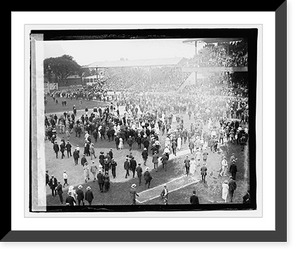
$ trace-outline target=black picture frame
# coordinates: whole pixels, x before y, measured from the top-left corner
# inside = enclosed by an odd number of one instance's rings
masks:
[[[233,11],[266,11],[275,12],[276,40],[276,91],[275,95],[276,105],[276,142],[275,161],[276,165],[275,174],[276,196],[275,231],[16,231],[11,229],[11,218],[12,213],[10,204],[2,211],[3,217],[8,224],[1,227],[1,235],[0,237],[2,242],[97,242],[196,242],[283,242],[287,241],[287,143],[286,139],[287,135],[287,129],[286,125],[287,121],[287,1],[277,1],[275,6],[275,2],[267,9],[251,8],[247,9],[243,8]],[[11,190],[11,178],[10,174],[4,173],[7,181],[7,185],[6,189]],[[216,11],[212,8],[204,11]],[[223,11],[231,11],[225,8]],[[277,189],[280,185],[280,191]]]

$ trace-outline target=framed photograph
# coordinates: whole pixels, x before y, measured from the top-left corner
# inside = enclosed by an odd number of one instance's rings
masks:
[[[226,15],[227,10],[220,13],[203,11],[197,24],[191,24],[190,19],[183,21],[189,14],[183,12],[179,24],[172,13],[155,13],[158,21],[150,23],[151,13],[145,13],[145,17],[137,24],[133,23],[128,12],[118,13],[119,19],[125,19],[126,23],[107,22],[104,11],[96,24],[91,24],[89,19],[78,25],[75,13],[66,13],[71,23],[65,25],[58,14],[56,23],[33,23],[13,12],[14,24],[23,24],[24,86],[21,103],[24,110],[24,178],[17,178],[17,160],[12,162],[11,190],[23,187],[24,195],[22,203],[16,203],[16,192],[12,192],[10,218],[12,223],[1,241],[112,241],[151,242],[252,241],[286,241],[286,32],[286,1],[266,10],[235,10],[225,23],[214,21],[207,16]],[[275,131],[268,127],[270,122],[277,126]],[[171,18],[168,23],[162,21],[162,16]],[[271,152],[265,148],[273,145],[276,150]],[[233,22],[243,15],[243,19]],[[134,16],[141,13],[130,13]]]

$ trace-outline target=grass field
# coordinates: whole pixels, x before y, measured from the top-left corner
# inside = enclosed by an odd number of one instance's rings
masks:
[[[83,167],[79,164],[75,166],[74,162],[72,157],[61,159],[60,154],[58,159],[55,158],[55,154],[52,148],[52,144],[47,140],[45,145],[46,161],[46,167],[50,175],[53,174],[63,183],[62,175],[65,170],[68,174],[68,183],[76,188],[79,184],[83,185],[84,189],[89,185],[91,187],[95,197],[93,203],[95,205],[128,205],[132,203],[129,194],[130,187],[133,183],[137,184],[137,193],[141,192],[147,189],[144,184],[144,180],[142,178],[142,185],[138,187],[138,179],[131,176],[125,180],[125,171],[123,167],[124,160],[129,153],[129,148],[126,142],[123,150],[116,150],[114,142],[108,142],[108,140],[101,141],[99,138],[96,143],[92,137],[92,141],[95,145],[96,157],[95,161],[98,166],[98,159],[101,150],[105,154],[112,148],[117,164],[117,178],[113,179],[110,172],[110,178],[111,182],[110,189],[107,193],[100,193],[97,182],[90,181],[89,183],[84,183]],[[207,183],[198,182],[178,189],[170,193],[169,198],[169,204],[188,204],[193,190],[195,190],[200,199],[200,203],[206,204],[213,203],[222,203],[221,192],[221,185],[226,177],[219,177],[221,154],[209,152],[208,159],[208,168]],[[152,171],[153,179],[151,183],[151,187],[155,187],[171,181],[175,178],[182,177],[185,173],[183,162],[186,155],[182,155],[170,160],[168,164],[168,170],[164,171],[160,164],[158,172]],[[233,151],[238,159],[237,165],[238,169],[237,178],[237,189],[235,193],[233,203],[242,203],[242,197],[245,193],[248,187],[248,180],[245,176],[244,169],[244,160],[245,156],[239,145],[229,145],[224,152],[228,160]],[[77,144],[81,149],[81,156],[83,152],[84,137],[79,138],[73,133],[70,138],[70,142],[73,146],[72,151]],[[61,205],[58,196],[52,197],[50,188],[47,186],[47,205]],[[142,163],[141,154],[142,150],[137,148],[135,143],[132,152],[138,163],[141,163],[144,172],[145,168]],[[54,112],[63,110],[62,106],[48,103],[49,109]],[[145,204],[161,204],[164,202],[159,198],[154,198],[149,200]],[[151,153],[149,153],[149,157],[147,165],[151,171],[153,167]],[[183,115],[185,124],[188,128],[192,120],[190,122],[187,116]],[[183,144],[182,151],[187,150],[188,143]],[[165,135],[160,138],[161,144],[164,144]],[[63,196],[65,201],[67,194],[65,189]],[[89,164],[92,158],[87,157]],[[194,178],[201,178],[196,174]],[[64,135],[58,134],[60,138]],[[91,105],[92,107],[93,101],[90,101]],[[189,151],[187,155],[191,156]],[[71,110],[73,105],[70,105]]]
[[[87,107],[89,109],[100,106],[104,106],[108,104],[107,102],[90,100],[78,100],[66,98],[60,98],[58,97],[54,98],[58,101],[57,105],[54,100],[49,96],[46,97],[47,103],[45,106],[45,112],[46,114],[60,112],[68,111],[72,111],[73,109],[74,104],[77,110],[83,110]],[[67,102],[66,106],[62,106],[62,101],[67,101]]]

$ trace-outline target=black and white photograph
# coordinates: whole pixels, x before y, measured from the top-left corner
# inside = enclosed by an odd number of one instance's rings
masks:
[[[123,243],[133,252],[187,252],[189,247],[198,252],[222,253],[225,249],[248,254],[264,250],[262,242],[272,242],[275,251],[283,251],[274,242],[289,242],[293,239],[287,227],[288,219],[295,228],[295,217],[288,213],[287,206],[297,204],[297,192],[289,192],[291,199],[287,200],[287,192],[290,185],[287,169],[287,132],[287,93],[287,52],[287,1],[273,1],[266,8],[259,4],[212,3],[210,8],[199,11],[162,12],[142,11],[133,12],[95,11],[61,11],[11,12],[11,101],[12,149],[11,172],[4,171],[2,191],[10,197],[4,210],[1,242],[41,242],[27,247],[34,251],[53,252],[53,246],[46,248],[45,242],[73,242],[65,251],[88,252],[87,247],[111,251],[115,247],[124,253],[123,247],[110,242]],[[235,242],[232,247],[221,245],[225,242]],[[64,246],[58,244],[55,249],[64,252]],[[297,144],[297,136],[292,135],[293,144]],[[19,252],[24,246],[14,245]],[[153,242],[148,249],[146,242]],[[248,242],[257,242],[256,247]],[[186,241],[186,246],[179,248]]]
[[[30,151],[29,204],[31,212],[48,211],[86,212],[91,211],[186,211],[200,210],[256,210],[256,132],[257,28],[228,29],[218,28],[214,29],[165,29],[99,30],[32,30],[30,36],[30,135]]]

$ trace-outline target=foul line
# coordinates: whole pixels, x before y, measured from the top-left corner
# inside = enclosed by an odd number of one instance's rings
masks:
[[[181,189],[185,187],[193,184],[199,182],[199,180],[194,178],[195,177],[191,177],[195,180],[191,182],[174,189],[169,191],[169,193],[173,192],[177,190]],[[143,201],[142,202],[137,199],[136,200],[137,202],[141,204],[147,202],[156,198],[160,197],[160,195],[157,195],[155,196]],[[139,194],[144,192],[148,192],[146,191],[157,188],[164,185],[164,184],[160,185],[159,185],[153,188],[140,192]],[[187,176],[183,176],[178,178],[177,178],[170,181],[165,184],[167,184],[179,179],[184,178]]]

